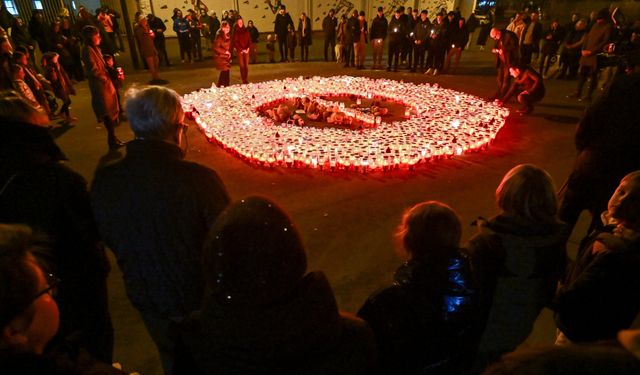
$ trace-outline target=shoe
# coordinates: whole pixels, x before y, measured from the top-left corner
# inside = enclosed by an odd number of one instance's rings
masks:
[[[480,46],[479,50],[482,51],[486,50],[485,49],[485,47],[484,46]]]
[[[115,140],[109,142],[109,149],[112,150],[116,150],[124,146],[125,145],[123,142],[116,138]]]
[[[439,71],[438,73],[438,69],[434,69],[433,72],[433,76],[434,76],[438,75]]]
[[[427,75],[431,74],[433,71],[431,68],[428,68],[425,72],[424,74]]]

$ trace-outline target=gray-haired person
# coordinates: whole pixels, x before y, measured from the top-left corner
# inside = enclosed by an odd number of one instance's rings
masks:
[[[205,283],[201,270],[201,255],[203,242],[208,230],[229,201],[228,193],[215,171],[201,165],[183,160],[186,150],[186,126],[183,122],[184,114],[180,98],[174,90],[158,86],[150,86],[145,88],[134,88],[127,91],[126,111],[135,139],[127,144],[127,153],[123,160],[97,171],[92,185],[92,201],[99,229],[105,241],[115,254],[122,270],[127,293],[133,305],[138,309],[147,328],[159,351],[165,373],[171,373],[174,355],[173,343],[166,333],[171,319],[180,319],[200,307]]]

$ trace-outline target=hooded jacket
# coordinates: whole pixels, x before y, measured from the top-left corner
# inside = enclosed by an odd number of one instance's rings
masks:
[[[558,281],[566,263],[565,247],[566,233],[564,225],[556,222],[549,223],[521,218],[506,214],[501,214],[487,221],[482,220],[479,226],[479,232],[469,241],[468,248],[475,274],[479,284],[482,334],[479,345],[479,354],[495,356],[511,351],[528,337],[542,308],[550,304]]]

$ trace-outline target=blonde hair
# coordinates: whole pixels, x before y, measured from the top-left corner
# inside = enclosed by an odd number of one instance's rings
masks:
[[[496,191],[496,202],[499,209],[505,213],[528,219],[550,221],[554,221],[558,208],[555,186],[552,178],[546,171],[536,166],[529,164],[521,164],[509,170],[502,180]]]
[[[403,250],[412,258],[428,256],[429,252],[434,250],[458,248],[460,243],[461,235],[461,225],[459,217],[453,209],[444,203],[436,201],[428,201],[416,205],[406,210],[403,214],[401,223],[396,233],[397,238],[401,241]]]

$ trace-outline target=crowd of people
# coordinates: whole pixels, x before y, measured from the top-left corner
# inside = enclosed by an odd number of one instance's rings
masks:
[[[33,48],[1,35],[0,120],[4,129],[0,152],[0,369],[11,373],[122,374],[113,362],[113,329],[108,305],[106,245],[115,253],[128,295],[157,348],[166,374],[250,373],[401,374],[494,374],[599,373],[636,374],[640,372],[640,332],[629,328],[640,311],[640,280],[634,274],[640,267],[640,158],[635,148],[640,142],[634,109],[640,97],[640,73],[630,72],[630,59],[623,60],[619,76],[612,78],[601,98],[588,108],[578,124],[575,139],[578,154],[574,168],[560,190],[546,171],[532,164],[519,164],[506,173],[495,192],[496,217],[476,219],[477,233],[465,241],[456,208],[428,198],[406,209],[395,232],[401,263],[388,286],[372,292],[355,314],[340,311],[330,284],[322,271],[308,270],[303,236],[285,210],[269,198],[254,196],[233,200],[216,171],[185,159],[187,125],[179,94],[159,85],[130,88],[121,102],[118,93],[122,80],[114,56],[103,52],[118,41],[110,11],[103,10],[76,33],[84,77],[88,80],[95,117],[107,130],[109,148],[123,147],[114,131],[123,111],[135,136],[122,160],[97,169],[91,185],[63,163],[67,159],[46,128],[54,111],[49,91],[62,102],[59,114],[72,123],[69,107],[75,78],[66,68],[60,51],[43,51],[41,76],[32,61]],[[594,13],[591,25],[577,17],[570,22],[575,34],[553,21],[546,33],[534,13],[517,15],[505,30],[482,24],[480,33],[494,39],[499,87],[495,99],[505,102],[516,96],[527,114],[545,94],[543,76],[533,66],[536,62],[546,76],[551,57],[579,49],[580,90],[589,78],[594,90],[600,70],[593,58],[616,35],[630,39],[625,51],[633,51],[635,30],[620,29],[606,10]],[[405,60],[408,69],[434,74],[454,68],[470,37],[465,20],[454,12],[440,13],[431,21],[427,12],[399,8],[388,22],[380,11],[369,27],[362,10],[339,22],[332,11],[323,22],[325,60],[342,58],[345,66],[364,67],[363,46],[372,41],[375,68],[382,67],[382,47],[388,37],[388,68],[395,70]],[[210,42],[220,77],[218,86],[228,86],[231,57],[238,58],[243,83],[248,82],[248,66],[255,56],[255,35],[236,12],[225,15]],[[302,62],[308,58],[310,19],[302,13],[296,31],[284,6],[277,9],[276,38],[271,38],[273,55],[277,41],[283,62],[291,57],[292,41],[300,42]],[[159,83],[157,37],[161,28],[154,18],[138,14],[135,33],[144,56],[155,83]],[[532,332],[535,320],[545,306],[552,310],[557,328],[556,345],[535,349],[517,349]],[[575,260],[569,260],[565,249],[570,233],[584,209],[593,217]],[[185,30],[181,50],[188,61],[199,58],[190,19],[178,10],[173,30]],[[328,122],[337,122],[341,112],[300,96],[293,106]],[[564,57],[559,74],[577,74],[574,57]],[[291,108],[277,107],[269,114],[273,119],[291,115]]]
[[[308,272],[304,244],[296,225],[276,202],[263,197],[248,197],[232,202],[223,181],[212,169],[184,160],[187,127],[180,97],[171,89],[155,86],[128,89],[125,110],[136,139],[128,143],[125,159],[97,170],[89,192],[83,178],[60,162],[66,159],[42,124],[47,116],[13,91],[0,95],[0,116],[5,130],[0,149],[0,227],[0,367],[24,373],[33,368],[72,368],[80,373],[122,373],[106,365],[112,360],[113,332],[107,304],[106,277],[109,271],[103,242],[116,254],[129,300],[139,312],[159,352],[166,374],[282,372],[287,373],[355,373],[512,374],[527,364],[561,363],[564,369],[575,365],[574,374],[590,363],[600,369],[607,363],[624,374],[640,370],[639,331],[628,330],[640,309],[640,283],[634,273],[640,266],[640,163],[632,145],[640,141],[640,134],[629,118],[640,91],[640,77],[636,74],[614,80],[602,101],[591,107],[580,123],[575,140],[581,156],[559,196],[549,174],[535,165],[521,164],[509,170],[496,190],[497,217],[475,220],[479,232],[463,244],[460,218],[453,208],[441,202],[425,201],[405,210],[396,233],[403,262],[389,287],[373,292],[354,316],[339,311],[330,285],[321,271]],[[553,309],[558,330],[556,346],[536,352],[518,350],[544,306]],[[586,208],[594,215],[591,231],[581,243],[577,258],[567,266],[566,243],[578,213]],[[601,340],[608,340],[610,357],[606,357]],[[617,117],[610,117],[610,105],[617,107]],[[99,39],[97,29],[86,35]]]

